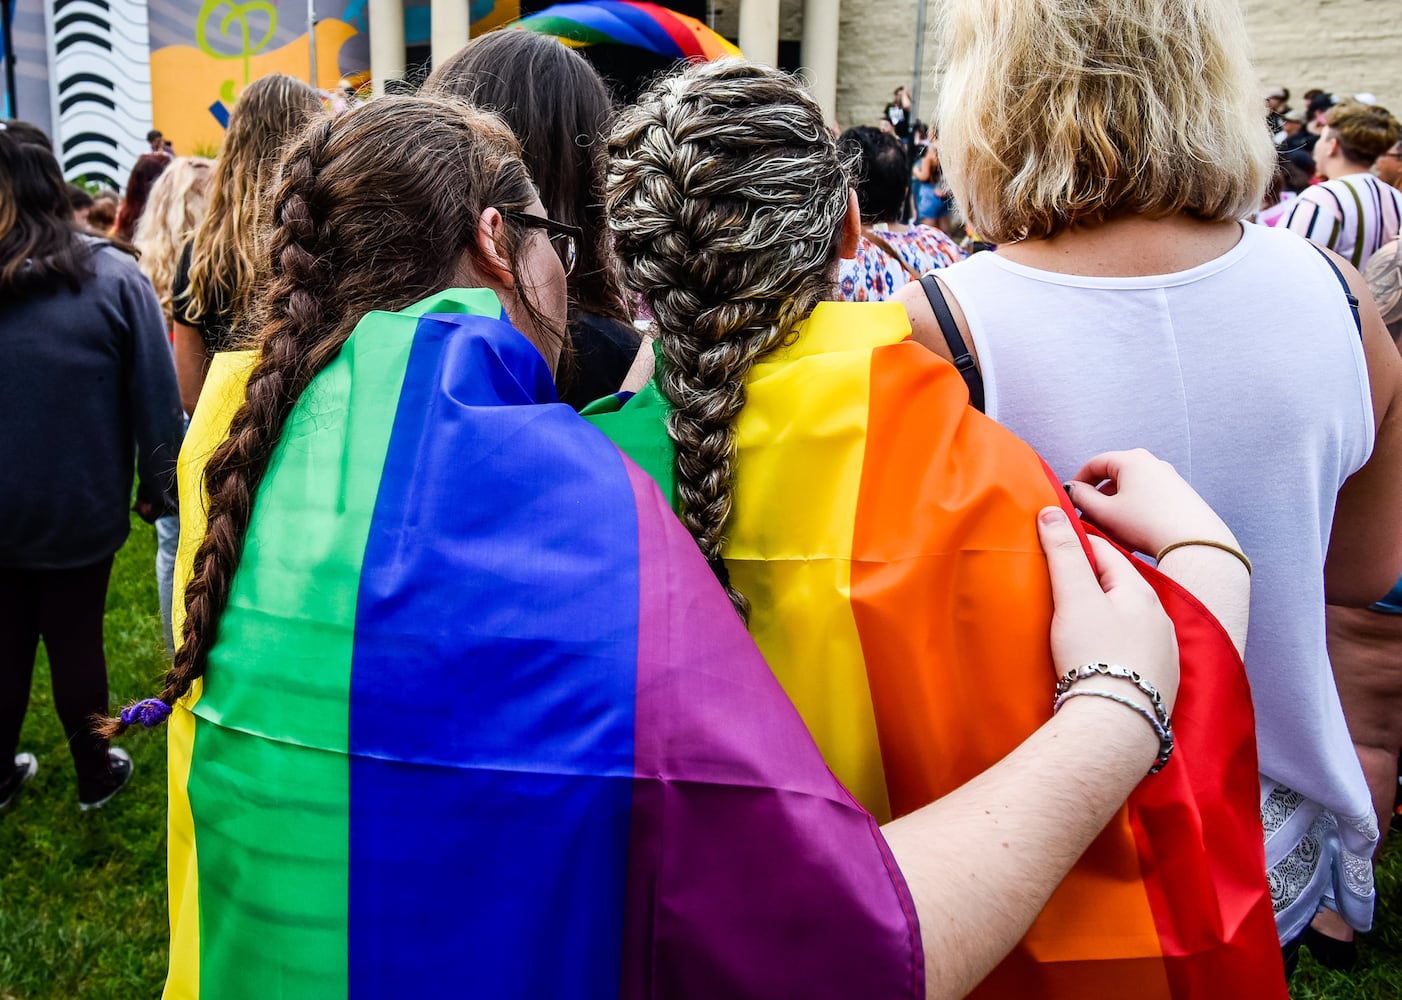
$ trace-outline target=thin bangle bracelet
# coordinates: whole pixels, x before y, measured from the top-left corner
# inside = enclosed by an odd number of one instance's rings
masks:
[[[1155,562],[1161,562],[1166,555],[1179,548],[1193,546],[1201,546],[1214,548],[1229,553],[1239,560],[1245,567],[1250,576],[1254,570],[1249,558],[1240,550],[1228,544],[1214,540],[1202,539],[1187,539],[1170,544],[1161,549],[1155,558]]]

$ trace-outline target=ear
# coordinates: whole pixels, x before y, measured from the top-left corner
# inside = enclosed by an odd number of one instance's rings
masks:
[[[848,205],[841,224],[839,255],[842,259],[853,259],[857,251],[862,233],[862,226],[859,203],[856,191],[849,188]]]
[[[514,290],[515,281],[510,262],[505,251],[506,244],[505,220],[495,207],[487,207],[479,218],[476,236],[480,258],[479,265],[487,271],[479,276],[505,290]]]

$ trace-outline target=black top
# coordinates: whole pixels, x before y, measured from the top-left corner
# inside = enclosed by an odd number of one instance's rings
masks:
[[[6,471],[0,495],[0,567],[28,569],[68,569],[89,565],[116,553],[129,533],[134,458],[141,477],[136,497],[153,504],[156,516],[176,512],[175,463],[184,430],[172,356],[160,305],[150,284],[129,255],[104,244],[93,249],[92,275],[76,294],[68,288],[15,303],[0,301],[0,467]]]
[[[569,329],[573,357],[570,369],[561,373],[560,399],[577,410],[594,401],[617,392],[634,359],[641,344],[641,335],[630,324],[606,317],[585,313],[578,316]]]
[[[187,310],[189,303],[186,297],[189,288],[193,241],[188,241],[183,248],[172,284],[172,314],[175,322],[193,328],[199,332],[211,354],[236,349],[233,336],[233,313],[228,303],[217,302],[212,310],[205,313],[198,322],[192,322],[188,317]]]

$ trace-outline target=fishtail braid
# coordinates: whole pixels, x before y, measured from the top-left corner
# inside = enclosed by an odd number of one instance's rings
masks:
[[[169,709],[204,673],[230,593],[260,484],[289,416],[311,381],[334,360],[362,316],[375,309],[398,310],[450,285],[464,259],[481,262],[475,239],[478,219],[487,207],[522,212],[536,198],[513,136],[499,120],[456,101],[386,96],[338,117],[322,119],[308,128],[284,158],[264,261],[270,277],[257,308],[259,358],[249,377],[244,401],[232,420],[227,438],[210,457],[203,474],[208,500],[206,535],[195,555],[192,577],[186,588],[183,638],[158,699]],[[98,728],[109,737],[127,728],[120,719],[105,719]],[[522,229],[508,248],[512,263],[527,233]]]
[[[722,557],[734,490],[735,422],[745,403],[745,379],[756,361],[793,337],[799,323],[833,290],[840,234],[852,175],[818,107],[791,75],[730,59],[690,67],[657,83],[620,117],[609,139],[608,211],[616,245],[629,286],[649,304],[662,354],[657,384],[672,407],[666,429],[675,446],[675,472],[682,519],[726,589],[738,614],[748,619],[748,602],[730,582]]]

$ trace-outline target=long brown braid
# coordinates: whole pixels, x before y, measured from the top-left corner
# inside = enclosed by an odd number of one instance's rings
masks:
[[[289,149],[271,212],[273,227],[266,242],[269,279],[258,303],[260,356],[248,379],[245,401],[232,420],[228,436],[207,462],[204,478],[208,499],[207,526],[185,594],[186,615],[181,643],[158,699],[170,706],[203,674],[233,582],[261,480],[290,413],[311,381],[334,359],[360,319],[371,310],[398,310],[451,284],[465,251],[473,266],[482,263],[476,239],[478,219],[487,207],[524,212],[536,197],[513,135],[499,119],[456,101],[385,96],[341,116],[316,123]],[[518,226],[507,229],[507,258],[514,262],[530,231]],[[128,727],[121,719],[106,719],[99,730],[114,736]],[[525,287],[512,263],[518,287]]]
[[[693,66],[660,81],[621,116],[609,139],[608,206],[611,226],[628,284],[649,304],[662,351],[659,386],[673,408],[666,428],[675,445],[675,470],[682,519],[725,586],[739,615],[748,618],[748,602],[730,583],[721,556],[732,503],[736,419],[745,404],[745,377],[756,361],[791,337],[797,325],[832,291],[851,175],[818,106],[789,74],[745,63],[725,60]]]

